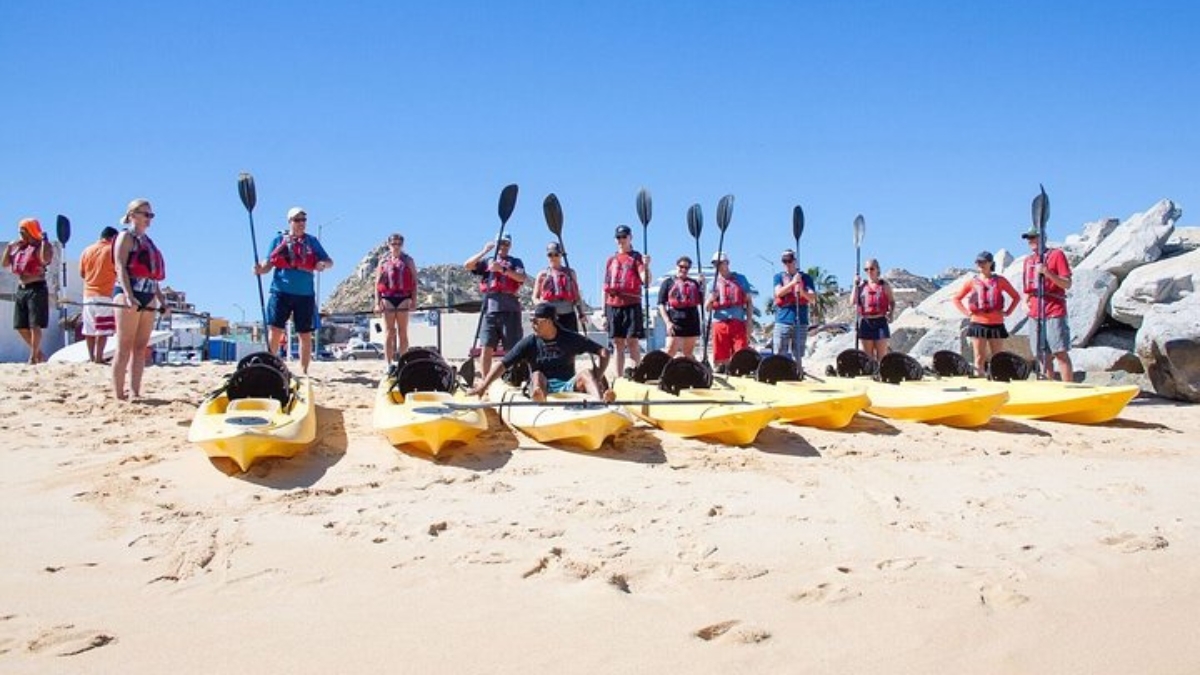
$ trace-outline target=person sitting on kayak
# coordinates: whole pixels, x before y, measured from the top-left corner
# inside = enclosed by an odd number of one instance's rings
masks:
[[[532,371],[530,379],[530,397],[536,401],[543,401],[548,393],[582,391],[599,400],[612,401],[616,393],[610,389],[603,392],[595,372],[603,373],[611,356],[604,347],[580,334],[562,327],[556,320],[558,313],[554,304],[542,303],[535,307],[531,320],[533,334],[525,336],[494,365],[479,384],[468,392],[472,395],[480,395],[508,369],[523,361],[529,364]],[[575,358],[585,353],[595,354],[600,358],[595,370],[576,373]]]

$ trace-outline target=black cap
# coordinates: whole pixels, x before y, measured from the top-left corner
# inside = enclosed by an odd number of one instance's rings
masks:
[[[562,249],[557,242],[552,242],[547,245],[546,249],[547,253],[553,253],[562,254]]]
[[[549,319],[553,320],[557,318],[557,311],[554,305],[547,303],[540,303],[533,309],[533,318],[542,319]]]
[[[614,236],[617,237],[626,236],[630,236],[632,232],[629,226],[624,225],[620,225],[616,227]]]
[[[101,239],[107,240],[115,238],[119,232],[115,227],[107,226],[101,231],[100,235]]]
[[[975,261],[976,263],[985,262],[989,263],[994,264],[994,258],[992,253],[988,251],[982,251],[976,256]]]

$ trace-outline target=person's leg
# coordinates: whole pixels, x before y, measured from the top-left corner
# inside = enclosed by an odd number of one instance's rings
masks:
[[[789,325],[776,321],[773,330],[772,343],[773,353],[777,355],[786,356],[790,347]]]
[[[140,312],[129,312],[136,315],[137,320],[129,367],[130,371],[130,389],[133,397],[141,397],[141,383],[146,360],[145,356],[155,319],[154,312],[149,310]]]
[[[30,335],[29,345],[31,350],[31,363],[39,363],[45,361],[45,357],[40,348],[43,332],[42,328],[35,325],[29,329]]]
[[[623,376],[625,369],[625,360],[626,338],[620,337],[613,337],[612,339],[614,346],[614,360],[617,376]]]
[[[803,373],[803,359],[805,354],[808,330],[808,325],[797,325],[795,329],[795,336],[793,346],[795,355],[794,358],[796,364],[797,372]]]
[[[532,371],[530,378],[530,398],[536,401],[545,401],[548,389],[548,385],[547,380],[543,373],[539,371]]]
[[[95,344],[95,354],[94,363],[103,364],[105,359],[104,355],[107,344],[107,336],[103,335],[99,335],[94,338]]]
[[[384,352],[386,361],[390,364],[394,362],[397,356],[396,345],[396,331],[394,319],[395,313],[385,311],[382,316],[382,321],[384,329]]]
[[[695,349],[698,338],[694,336],[686,337],[678,338],[680,345],[680,354],[694,360],[695,358]]]
[[[127,400],[125,386],[127,375],[130,369],[130,360],[133,354],[138,328],[141,313],[133,309],[119,309],[116,313],[116,337],[117,345],[112,363],[112,372],[113,392],[116,399],[121,400]]]
[[[303,374],[307,375],[311,361],[313,341],[311,331],[307,332],[299,333],[298,337],[299,341],[301,368]]]
[[[408,329],[410,313],[406,311],[394,313],[392,332],[396,341],[394,348],[394,354],[403,354],[409,349]]]
[[[84,339],[87,346],[89,361],[93,362],[97,362],[97,356],[96,347],[97,337],[90,335],[85,335]]]
[[[978,374],[982,374],[985,368],[987,357],[985,353],[987,348],[987,340],[980,337],[970,337],[972,347],[974,368]]]
[[[989,365],[992,358],[999,352],[1003,350],[1004,344],[1004,338],[989,338],[987,341],[987,353],[985,362],[985,366]],[[980,370],[977,374],[984,377],[987,371]]]
[[[27,346],[29,347],[30,351],[29,363],[33,363],[33,357],[34,351],[32,333],[32,328],[24,328],[22,329],[17,329],[18,333]]]

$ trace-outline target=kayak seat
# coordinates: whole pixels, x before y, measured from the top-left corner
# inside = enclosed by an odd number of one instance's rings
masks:
[[[665,351],[659,350],[654,350],[644,355],[640,363],[633,371],[630,378],[636,382],[642,383],[659,380],[665,368],[672,359]]]
[[[879,379],[886,383],[897,384],[903,381],[920,381],[924,374],[924,369],[916,359],[906,354],[895,352],[884,355],[879,364]]]
[[[273,398],[245,398],[229,401],[226,409],[226,413],[254,413],[263,416],[270,416],[280,412],[282,407],[279,401]]]
[[[712,373],[706,366],[686,356],[672,358],[663,369],[658,379],[658,389],[677,396],[682,390],[697,388],[708,389],[712,384]]]
[[[774,384],[780,381],[799,381],[801,377],[797,370],[795,362],[790,357],[782,355],[770,355],[760,361],[754,373],[756,381]]]
[[[932,361],[933,369],[938,376],[945,377],[972,376],[974,370],[970,363],[959,353],[947,350],[941,350],[933,354]]]
[[[1002,351],[993,355],[989,363],[989,372],[992,380],[1006,382],[1016,380],[1024,380],[1029,377],[1033,369],[1029,361],[1017,354],[1006,351]]]
[[[404,395],[414,392],[437,392],[454,393],[457,387],[457,381],[456,374],[453,368],[443,361],[425,358],[407,363],[400,369],[396,378],[395,389]]]
[[[398,366],[402,368],[405,365],[414,361],[430,359],[437,361],[444,361],[443,357],[435,348],[429,347],[412,347],[398,357],[397,362]]]
[[[728,363],[727,372],[728,375],[742,377],[754,375],[759,366],[762,359],[761,355],[755,350],[751,348],[744,348],[734,353]]]
[[[246,366],[258,364],[271,366],[285,375],[289,375],[289,370],[285,362],[278,355],[264,351],[250,354],[242,358],[237,364],[235,370],[240,370]]]
[[[862,350],[854,349],[848,349],[839,353],[836,359],[836,374],[841,377],[850,377],[873,376],[878,372],[879,364]]]
[[[253,363],[237,370],[230,376],[226,385],[226,394],[229,401],[253,398],[265,398],[277,400],[281,406],[286,406],[291,398],[290,377],[273,366],[262,363]]]

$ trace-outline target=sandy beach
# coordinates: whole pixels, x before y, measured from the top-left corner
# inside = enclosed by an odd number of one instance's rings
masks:
[[[9,673],[455,672],[1188,673],[1200,672],[1200,568],[1194,563],[1200,553],[1200,408],[1149,398],[1135,400],[1118,421],[1096,427],[999,420],[978,431],[890,422],[863,415],[843,432],[772,426],[753,447],[735,448],[684,440],[638,425],[595,454],[546,448],[494,423],[478,444],[435,460],[394,449],[370,428],[372,389],[383,365],[315,363],[320,444],[293,460],[269,460],[243,475],[228,475],[185,440],[195,406],[232,366],[212,364],[147,369],[146,401],[129,405],[108,398],[108,369],[89,365],[0,365],[0,424],[5,440],[0,478],[0,672]]]

